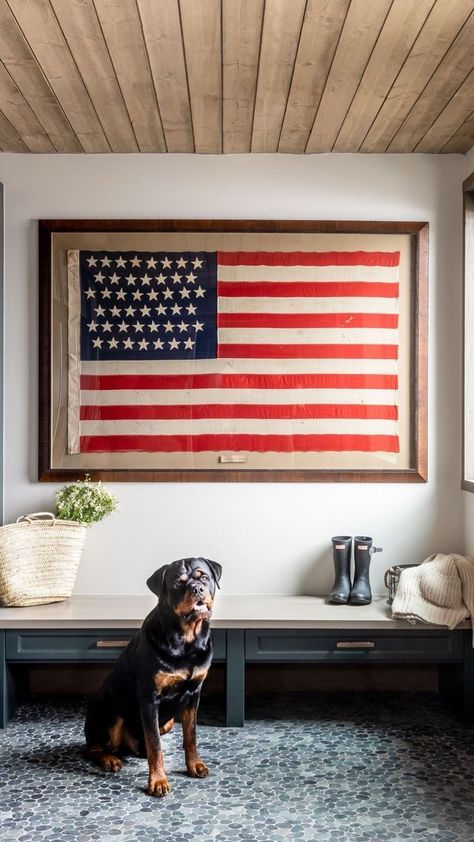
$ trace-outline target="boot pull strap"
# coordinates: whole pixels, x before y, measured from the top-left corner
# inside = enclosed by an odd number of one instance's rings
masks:
[[[382,552],[384,548],[374,546],[374,545],[369,548],[368,543],[367,544],[363,544],[359,543],[358,548],[360,550],[369,550],[370,555],[371,555],[378,552]]]

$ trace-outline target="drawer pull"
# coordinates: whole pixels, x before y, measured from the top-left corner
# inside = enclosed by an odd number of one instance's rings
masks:
[[[336,645],[336,649],[371,649],[375,648],[375,641],[338,641]]]
[[[101,649],[118,648],[126,648],[130,640],[98,640],[96,643],[96,647]]]

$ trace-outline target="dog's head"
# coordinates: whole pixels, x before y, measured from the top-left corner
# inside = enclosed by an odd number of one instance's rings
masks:
[[[152,592],[157,595],[160,602],[165,602],[184,624],[210,618],[216,589],[219,585],[222,571],[221,565],[216,562],[200,557],[191,557],[175,561],[158,569],[147,581],[147,585]]]

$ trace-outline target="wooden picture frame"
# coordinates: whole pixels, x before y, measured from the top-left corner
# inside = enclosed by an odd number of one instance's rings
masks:
[[[378,482],[422,482],[427,480],[427,330],[428,222],[234,220],[40,220],[39,231],[39,480],[64,482],[85,476],[111,481]],[[125,281],[152,294],[154,306],[167,286],[171,300],[180,292],[194,300],[192,254],[209,255],[204,296],[216,295],[202,363],[197,350],[199,321],[196,317],[192,335],[186,321],[154,321],[145,303],[143,323],[125,321],[125,306],[121,315],[125,340],[112,332],[120,329],[99,303],[104,277],[121,290],[122,301],[111,304],[108,290],[110,314],[119,314],[125,301]],[[235,399],[226,391],[224,412],[238,414],[238,420],[210,420],[205,438],[193,434],[205,424],[197,410],[210,414],[217,389],[197,393],[197,372],[229,372],[258,370],[254,359],[238,367],[231,354],[243,355],[242,346],[227,337],[241,337],[240,322],[250,329],[251,354],[266,360],[261,370],[278,385],[285,388],[296,370],[330,385],[309,391],[297,381],[282,421],[281,399],[251,396],[252,383]],[[178,371],[168,348],[178,348],[182,359],[190,347],[191,388],[186,391],[185,420],[174,420],[166,428],[161,393],[152,408],[140,384],[134,391],[129,383],[157,383],[156,372]],[[97,407],[84,405],[89,383],[107,383],[105,390],[125,362],[127,341],[136,358],[125,369],[147,373],[140,381],[126,380],[125,407],[108,406],[117,402],[116,394],[93,392]],[[389,344],[380,339],[374,316],[352,310],[378,310],[368,297],[365,304],[347,307],[348,296],[376,296],[392,295],[387,325],[396,326]],[[227,297],[250,283],[259,284],[260,317],[254,313],[222,315]],[[382,398],[382,407],[368,405],[380,399],[380,390],[369,396],[371,371],[390,371],[390,396]],[[265,417],[252,422],[248,406],[259,401],[274,401],[278,407],[264,405]],[[155,273],[156,264],[170,262],[167,252],[186,275]],[[398,279],[396,283],[377,284],[397,292],[375,292],[370,283],[380,270],[382,281]],[[373,336],[393,362],[368,363],[376,354]],[[356,356],[362,374],[333,374],[352,370],[345,357]],[[277,314],[268,315],[268,301],[281,295],[291,303],[276,304]],[[168,357],[152,360],[153,339]],[[317,303],[334,294],[342,297],[335,305]],[[299,288],[287,286],[299,271],[302,279]],[[389,269],[380,269],[378,255],[387,255]],[[133,410],[127,429],[123,427],[122,413]],[[312,297],[302,307],[310,316],[297,311],[303,295]],[[90,306],[98,302],[99,317],[90,318]],[[236,282],[228,294],[227,271]],[[238,261],[253,264],[243,274]],[[352,292],[354,280],[367,292]],[[361,331],[350,333],[353,317]],[[132,333],[145,330],[144,341]],[[357,343],[349,353],[344,342]],[[293,341],[304,343],[305,351],[299,350]],[[79,399],[71,400],[76,383]],[[278,351],[284,363],[273,362]],[[174,312],[186,311],[175,302]],[[165,336],[165,323],[174,339]],[[357,422],[345,416],[354,411]],[[227,260],[233,271],[221,267]],[[261,436],[260,430],[278,430]],[[86,277],[93,277],[86,291]],[[149,277],[145,263],[153,267]]]

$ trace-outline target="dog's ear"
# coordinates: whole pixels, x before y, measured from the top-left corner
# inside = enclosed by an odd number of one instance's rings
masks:
[[[149,589],[160,599],[163,593],[164,587],[164,579],[166,571],[170,564],[166,564],[153,573],[148,579],[146,583]]]
[[[212,573],[216,583],[217,587],[220,588],[219,582],[221,578],[222,572],[222,566],[218,563],[214,561],[208,559],[204,559],[209,567]]]

